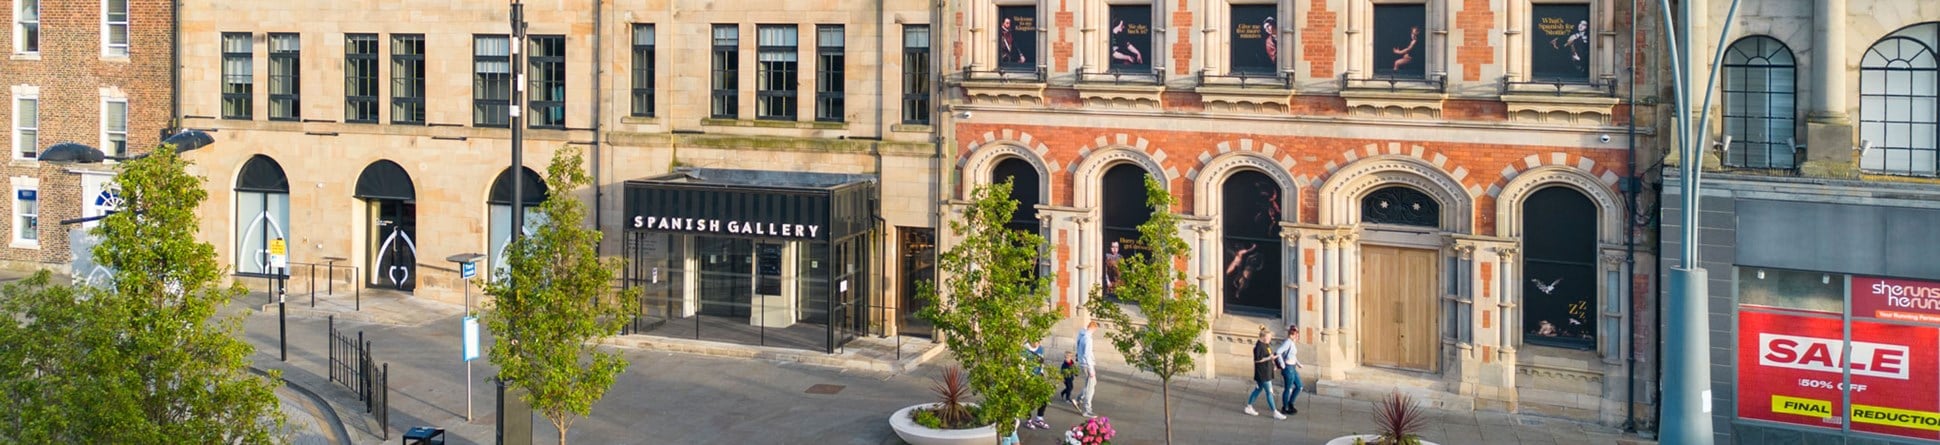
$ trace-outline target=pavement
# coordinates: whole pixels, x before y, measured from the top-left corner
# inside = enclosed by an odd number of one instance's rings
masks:
[[[913,358],[877,366],[854,365],[862,356],[838,360],[800,360],[787,353],[720,345],[702,347],[657,341],[640,335],[607,340],[602,347],[622,352],[631,365],[588,417],[569,428],[572,442],[612,444],[901,444],[887,425],[887,416],[899,408],[930,401],[929,386],[949,357]],[[257,347],[256,366],[283,370],[286,380],[316,392],[336,410],[352,443],[369,444],[393,442],[412,425],[445,427],[450,444],[494,443],[494,389],[488,379],[496,369],[483,357],[470,366],[471,421],[466,421],[466,365],[460,359],[460,307],[365,291],[360,309],[336,317],[339,330],[363,333],[373,346],[375,360],[390,365],[392,409],[389,428],[382,431],[349,389],[325,379],[327,316],[342,306],[325,302],[350,297],[320,296],[317,310],[309,310],[307,298],[291,298],[287,321],[288,361],[279,360],[276,306],[261,310],[267,296],[257,293],[238,300],[234,306],[257,311],[245,319],[245,336]],[[1372,403],[1305,393],[1297,404],[1302,413],[1284,421],[1240,412],[1252,383],[1241,379],[1180,378],[1172,385],[1175,443],[1255,443],[1322,444],[1335,437],[1372,431]],[[1430,410],[1431,420],[1422,437],[1443,444],[1638,444],[1652,441],[1608,427],[1566,420],[1496,412]],[[1115,444],[1163,444],[1164,433],[1158,384],[1149,374],[1133,373],[1104,353],[1095,411],[1111,419],[1120,434]],[[1054,444],[1062,430],[1083,420],[1069,405],[1053,405],[1046,414],[1053,430],[1024,430],[1023,444]],[[555,443],[557,431],[542,417],[533,420],[536,443]]]

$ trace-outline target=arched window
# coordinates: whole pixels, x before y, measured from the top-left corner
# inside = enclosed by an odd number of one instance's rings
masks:
[[[1940,76],[1937,71],[1934,51],[1940,40],[1940,23],[1927,23],[1901,29],[1875,43],[1865,53],[1861,61],[1860,98],[1860,139],[1871,147],[1862,154],[1861,168],[1870,172],[1927,176],[1936,175],[1937,130],[1940,126]]]
[[[1764,36],[1752,36],[1741,39],[1729,47],[1724,56],[1724,113],[1724,130],[1734,141],[1724,162],[1737,167],[1787,169],[1796,167],[1794,160],[1796,117],[1796,69],[1792,52],[1778,40]]]
[[[1361,220],[1367,223],[1433,227],[1440,227],[1439,203],[1423,192],[1404,186],[1388,186],[1372,192],[1362,199],[1362,209]]]
[[[505,266],[504,254],[512,236],[511,222],[512,186],[512,171],[508,166],[493,182],[488,199],[490,223],[490,249],[489,264],[493,271],[491,279],[495,279]],[[539,207],[547,197],[548,190],[543,178],[531,169],[522,167],[521,181],[522,187],[524,220],[523,231],[528,236],[535,233],[534,229],[544,221]]]
[[[1148,174],[1142,166],[1130,163],[1124,163],[1112,167],[1105,173],[1101,184],[1103,201],[1102,212],[1103,258],[1102,279],[1103,291],[1108,298],[1116,298],[1115,288],[1120,281],[1122,259],[1144,251],[1140,242],[1139,226],[1148,221],[1152,210],[1147,206],[1144,182]]]
[[[269,247],[271,240],[290,238],[289,199],[289,184],[284,171],[277,162],[266,156],[258,154],[248,159],[240,171],[235,186],[237,210],[235,214],[236,239],[237,245],[233,267],[238,274],[269,274]]]
[[[1229,312],[1255,312],[1275,316],[1280,315],[1282,306],[1281,289],[1282,249],[1279,224],[1282,219],[1282,186],[1264,173],[1253,170],[1244,170],[1230,175],[1222,185],[1221,222],[1223,256],[1221,264],[1225,310]]]
[[[1037,215],[1041,185],[1038,173],[1034,166],[1024,159],[1010,157],[998,163],[992,170],[992,183],[1001,183],[1009,179],[1014,183],[1009,197],[1018,204],[1007,226],[1015,230],[1036,233],[1040,232],[1040,224]]]
[[[1523,219],[1523,303],[1522,329],[1524,343],[1584,349],[1595,349],[1598,316],[1597,237],[1597,208],[1585,195],[1569,187],[1551,186],[1534,192],[1522,203]]]

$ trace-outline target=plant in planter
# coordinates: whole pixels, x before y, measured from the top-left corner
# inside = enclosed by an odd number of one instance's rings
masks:
[[[891,415],[889,421],[894,432],[904,441],[913,445],[989,445],[997,442],[997,432],[995,426],[977,419],[985,408],[979,405],[968,403],[968,396],[972,392],[962,370],[953,367],[946,369],[932,386],[932,390],[938,398],[937,402],[917,405],[904,408]]]
[[[1064,444],[1069,445],[1109,445],[1116,433],[1107,417],[1095,417],[1073,427],[1064,434]]]
[[[1395,391],[1388,397],[1376,403],[1373,413],[1377,434],[1364,434],[1339,437],[1328,442],[1327,445],[1437,445],[1421,438],[1419,433],[1427,427],[1429,413],[1417,403],[1414,398]]]

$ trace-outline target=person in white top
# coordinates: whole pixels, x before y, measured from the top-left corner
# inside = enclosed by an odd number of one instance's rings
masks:
[[[1295,341],[1298,334],[1298,326],[1290,323],[1287,328],[1287,334],[1284,341],[1276,348],[1275,352],[1282,364],[1281,370],[1282,376],[1285,380],[1283,402],[1280,407],[1281,412],[1288,414],[1297,414],[1297,409],[1293,407],[1295,401],[1304,388],[1297,370],[1301,365],[1297,357],[1297,348]]]
[[[1096,385],[1095,357],[1093,353],[1094,341],[1093,334],[1100,323],[1094,320],[1087,323],[1085,329],[1081,330],[1077,339],[1077,363],[1085,382],[1078,401],[1074,402],[1074,408],[1078,408],[1086,418],[1095,417],[1092,408]]]

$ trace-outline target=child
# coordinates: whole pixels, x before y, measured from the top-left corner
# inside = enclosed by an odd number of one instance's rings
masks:
[[[1064,387],[1060,395],[1067,403],[1075,404],[1072,398],[1074,379],[1076,375],[1075,369],[1076,363],[1076,355],[1075,351],[1068,351],[1065,355],[1065,359],[1060,368],[1060,374],[1063,378]]]

